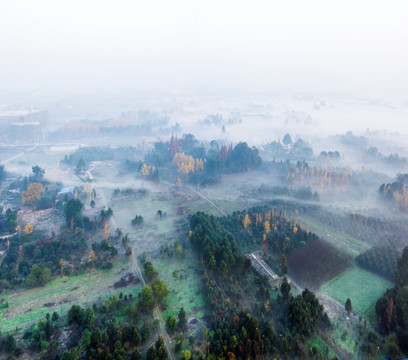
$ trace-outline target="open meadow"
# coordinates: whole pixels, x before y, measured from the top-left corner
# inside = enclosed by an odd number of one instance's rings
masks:
[[[354,266],[351,268],[345,271],[321,287],[320,291],[327,294],[344,305],[348,297],[350,298],[354,311],[374,324],[375,322],[375,305],[379,297],[388,289],[392,287],[392,283],[363,269]]]
[[[129,263],[118,263],[111,271],[99,271],[95,270],[81,275],[59,278],[52,281],[45,286],[14,292],[10,292],[2,297],[3,303],[8,305],[0,310],[1,321],[0,324],[0,330],[4,333],[17,330],[23,330],[27,327],[38,322],[39,318],[44,318],[46,314],[56,312],[61,315],[65,315],[67,310],[74,304],[91,305],[95,302],[99,302],[112,295],[121,292],[130,294],[131,292],[135,298],[140,291],[141,285],[130,286],[125,288],[115,288],[114,283],[119,281],[123,277],[131,271]]]

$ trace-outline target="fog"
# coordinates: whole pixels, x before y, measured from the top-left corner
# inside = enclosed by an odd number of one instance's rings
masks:
[[[403,1],[361,1],[357,3],[349,1],[334,4],[323,1],[256,2],[232,1],[219,2],[213,1],[163,1],[143,2],[121,1],[113,3],[109,1],[13,1],[5,0],[0,3],[0,45],[2,52],[0,63],[0,88],[6,92],[27,89],[39,91],[48,89],[85,91],[152,90],[187,88],[192,89],[233,91],[295,91],[347,93],[359,96],[370,96],[405,100],[408,81],[408,73],[405,68],[408,58],[408,26],[405,20]]]
[[[254,359],[287,358],[318,359],[393,358],[408,352],[406,318],[398,316],[408,308],[407,292],[408,226],[408,29],[406,1],[350,0],[338,2],[318,0],[261,1],[167,0],[138,1],[122,0],[0,0],[0,359],[6,358],[106,358],[159,359],[249,358]]]

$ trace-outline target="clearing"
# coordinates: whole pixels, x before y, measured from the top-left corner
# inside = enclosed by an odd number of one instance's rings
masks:
[[[367,271],[357,267],[353,267],[345,271],[341,274],[322,286],[319,291],[328,295],[342,304],[345,304],[347,298],[350,298],[354,311],[372,323],[375,323],[375,305],[377,301],[387,289],[392,287],[392,283]]]

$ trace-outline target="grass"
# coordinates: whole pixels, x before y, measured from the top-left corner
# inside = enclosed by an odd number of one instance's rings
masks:
[[[334,357],[336,355],[330,347],[326,342],[324,342],[322,338],[317,335],[315,335],[306,342],[306,344],[307,348],[311,349],[314,347],[318,348],[317,349],[319,354],[325,354],[326,358],[330,359]]]
[[[347,297],[351,299],[353,310],[366,319],[373,323],[375,322],[375,305],[379,297],[381,297],[386,290],[392,287],[392,283],[365,270],[356,267],[352,267],[322,286],[320,290],[341,303],[341,304],[345,304]]]
[[[358,346],[356,342],[353,338],[349,332],[346,337],[342,337],[343,331],[347,329],[342,326],[337,326],[334,331],[332,335],[338,345],[342,347],[343,349],[347,350],[348,353],[353,354],[355,359],[358,359],[358,351],[356,351],[356,350]]]
[[[130,288],[118,289],[114,289],[112,284],[129,271],[129,264],[123,263],[119,263],[111,271],[97,271],[76,276],[60,278],[55,279],[45,286],[16,292],[11,292],[2,297],[5,303],[8,303],[8,309],[0,309],[0,316],[1,320],[0,327],[0,332],[8,332],[13,331],[17,328],[20,329],[25,328],[46,315],[55,311],[61,315],[65,313],[74,303],[83,305],[103,300],[116,293],[132,293],[136,299],[140,285]]]
[[[192,316],[199,318],[204,317],[204,311],[202,310],[204,306],[204,299],[202,294],[201,275],[201,267],[198,261],[189,250],[183,257],[175,255],[171,258],[167,258],[153,261],[155,268],[159,271],[159,276],[168,286],[170,293],[166,300],[166,307],[163,312],[163,317],[165,320],[170,316],[177,316],[180,308],[183,307],[187,314],[187,317]],[[173,270],[178,270],[181,278],[173,278]]]

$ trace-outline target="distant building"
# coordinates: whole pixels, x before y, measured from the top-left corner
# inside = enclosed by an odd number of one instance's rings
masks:
[[[0,111],[0,138],[3,140],[7,140],[11,142],[22,142],[37,141],[41,139],[43,134],[43,129],[48,123],[48,110],[8,110],[6,111]]]
[[[42,137],[42,125],[38,122],[15,122],[10,125],[8,132],[8,137],[10,141],[15,142],[26,142],[33,141],[38,142]]]
[[[75,196],[75,187],[73,186],[69,186],[71,187],[66,187],[62,189],[58,192],[56,196],[56,200],[62,201],[67,195],[68,199],[73,199]]]

